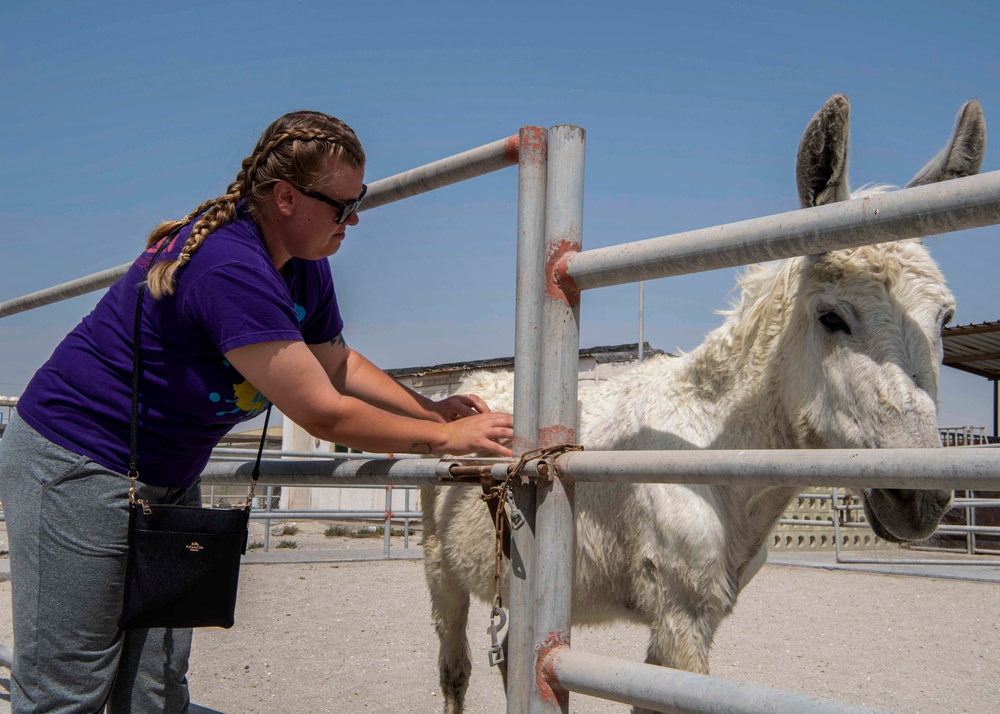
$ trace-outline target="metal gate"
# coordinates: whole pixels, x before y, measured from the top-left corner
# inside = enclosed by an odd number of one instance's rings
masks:
[[[590,289],[1000,223],[1000,171],[861,199],[589,251],[581,250],[585,132],[576,126],[549,128],[523,127],[517,135],[371,184],[365,210],[518,163],[519,171],[516,334],[515,454],[574,440],[576,418],[580,291]],[[671,712],[859,712],[869,708],[577,651],[570,648],[574,531],[572,482],[593,481],[725,484],[752,481],[775,485],[953,489],[1000,489],[1000,450],[978,449],[904,450],[868,450],[576,452],[529,462],[524,472],[536,478],[535,485],[519,489],[519,506],[535,526],[515,530],[510,602],[508,712],[567,712],[572,691]],[[460,460],[265,461],[260,484],[289,485],[331,484],[414,485],[447,482]],[[127,265],[0,304],[0,317],[108,286],[126,270]],[[248,483],[251,466],[214,463],[205,472],[205,483]],[[497,480],[505,479],[509,462],[491,459],[485,466]]]

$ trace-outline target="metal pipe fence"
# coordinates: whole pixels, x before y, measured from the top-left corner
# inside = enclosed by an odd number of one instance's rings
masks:
[[[556,651],[545,664],[554,677],[570,691],[677,714],[761,714],[848,714],[875,713],[879,710],[815,696],[806,695],[651,665],[629,662],[596,654],[578,652],[565,646]]]
[[[275,509],[274,484],[266,486],[266,495],[256,497],[250,520],[264,521],[264,539],[262,546],[264,552],[270,551],[271,521],[293,519],[322,521],[327,520],[364,521],[383,520],[383,556],[388,559],[391,555],[392,521],[401,521],[405,549],[409,549],[409,539],[412,520],[421,520],[422,513],[410,508],[410,497],[416,486],[397,486],[403,493],[405,503],[402,511],[393,510],[393,485],[385,485],[385,503],[383,509]],[[216,463],[244,463],[256,460],[257,450],[235,447],[217,447],[213,452],[211,462]],[[298,459],[319,459],[330,460],[331,452],[322,452],[264,449],[261,456]],[[203,478],[203,485],[208,486],[208,492],[203,494],[203,500],[213,505],[220,501],[232,501],[233,495],[228,487],[223,494],[216,493],[217,482],[210,478]],[[346,461],[369,460],[375,455],[367,453],[350,453],[336,452],[337,457]],[[367,490],[371,487],[344,483],[339,488]],[[249,488],[240,487],[238,500],[249,494]],[[402,459],[420,457],[409,455],[401,455]]]
[[[993,224],[1000,222],[1000,173],[994,173],[717,227],[585,252],[568,250],[554,270],[559,295],[567,304],[578,304],[580,290],[733,266]],[[927,454],[872,452],[859,459],[841,454],[797,451],[792,454],[768,451],[727,453],[717,452],[566,453],[543,470],[568,483],[584,480],[703,483],[717,482],[718,476],[766,484],[878,486],[885,488],[946,488],[1000,484],[999,462],[973,464],[976,455],[962,454],[962,461],[949,454],[943,460]],[[592,692],[628,703],[669,711],[735,711],[718,691],[675,707],[670,698],[677,692],[690,693],[694,686],[688,682],[647,697],[637,690],[629,691],[624,678],[615,678]],[[568,711],[568,690],[583,685],[569,672],[552,666],[538,675],[539,685],[530,711]],[[563,620],[554,615],[546,623],[536,622],[536,652],[541,660],[575,662],[582,667],[588,656],[569,650],[569,632],[557,629]],[[545,370],[546,341],[543,337],[541,403],[563,387],[558,370]],[[541,421],[540,429],[566,430],[571,434],[575,421]],[[568,318],[551,343],[576,350],[579,345],[565,344]],[[547,519],[562,519],[562,513],[547,515],[539,508],[537,530],[541,534]],[[657,675],[639,672],[637,678],[642,687],[649,687]],[[801,704],[793,704],[787,711],[807,711]],[[538,632],[551,633],[545,642],[538,641]],[[536,570],[549,572],[540,558]],[[612,661],[605,668],[619,666]]]
[[[773,486],[869,485],[876,488],[948,489],[970,481],[985,484],[1000,481],[1000,450],[955,455],[928,449],[802,449],[798,450],[750,451],[705,450],[620,452],[614,451],[590,451],[568,452],[550,459],[528,460],[521,473],[540,481],[559,479],[568,482],[713,484],[718,485],[752,483]],[[469,466],[485,471],[496,480],[505,479],[510,462],[504,459],[405,459],[372,458],[352,461],[325,459],[313,461],[262,461],[258,485],[361,486],[408,485],[467,485],[480,482],[461,478],[461,468]],[[239,463],[211,462],[203,473],[203,484],[250,486],[253,461]]]
[[[493,172],[517,163],[519,148],[519,136],[515,135],[423,166],[370,183],[364,202],[359,210],[364,211]],[[109,287],[125,274],[132,263],[130,262],[100,272],[0,303],[0,318],[16,314]]]
[[[514,429],[513,450],[516,456],[538,447],[539,425],[537,402],[540,375],[533,358],[541,351],[541,306],[536,297],[544,291],[545,281],[544,260],[544,239],[546,219],[548,132],[540,127],[525,127],[520,130],[521,146],[518,168],[518,217],[516,289],[515,302],[515,355],[529,355],[530,359],[515,360]],[[531,615],[536,597],[534,589],[535,573],[534,533],[537,504],[537,489],[532,483],[518,488],[514,496],[516,505],[527,517],[527,526],[512,532],[508,606],[512,614],[508,626],[509,653],[527,653],[533,646],[533,619]],[[518,657],[508,662],[508,711],[528,711],[535,679],[533,662],[527,657]]]
[[[939,234],[1000,223],[1000,170],[978,175],[708,228],[581,252],[569,258],[566,273],[578,290],[582,290],[705,271],[922,236]]]
[[[516,401],[515,457],[532,446],[548,446],[574,440],[576,425],[576,357],[579,346],[579,290],[1000,223],[1000,172],[592,251],[582,251],[584,132],[576,126],[557,126],[547,131],[528,126],[518,135],[373,184],[366,209],[518,163],[519,187],[516,371],[521,382]],[[531,462],[525,472],[536,477],[537,487],[520,490],[521,507],[531,527],[516,531],[512,563],[511,634],[508,712],[568,712],[570,690],[667,711],[872,711],[867,708],[745,685],[573,651],[569,648],[573,547],[573,483],[583,481],[877,486],[884,488],[995,488],[1000,482],[1000,450],[969,450],[960,454],[905,450],[581,452]],[[314,484],[417,485],[455,482],[454,467],[467,461],[424,459],[341,459],[336,461],[304,460],[263,462],[260,483],[269,485]],[[111,284],[114,270],[0,304],[1,317]],[[205,470],[206,483],[249,484],[252,463],[215,462]],[[478,470],[502,481],[508,469],[506,460],[479,460]]]

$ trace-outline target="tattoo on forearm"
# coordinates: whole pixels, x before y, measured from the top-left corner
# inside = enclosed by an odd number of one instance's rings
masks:
[[[428,454],[428,455],[432,453],[432,449],[430,443],[413,443],[409,449],[410,453],[421,454]]]

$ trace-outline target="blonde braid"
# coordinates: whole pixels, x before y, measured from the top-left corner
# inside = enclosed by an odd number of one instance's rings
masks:
[[[161,261],[151,268],[147,277],[148,289],[155,299],[174,293],[176,272],[189,262],[192,256],[210,234],[233,219],[239,200],[249,199],[251,214],[258,213],[266,197],[264,191],[279,180],[291,180],[304,185],[311,183],[319,172],[322,160],[327,155],[354,166],[364,166],[364,152],[353,130],[336,118],[316,112],[293,112],[282,117],[265,130],[253,153],[242,161],[240,172],[223,195],[205,202],[180,221],[167,221],[156,227],[147,240],[147,248],[195,218],[198,218],[178,257]],[[323,142],[319,149],[301,150],[299,142]],[[290,141],[291,149],[278,158],[275,150]]]

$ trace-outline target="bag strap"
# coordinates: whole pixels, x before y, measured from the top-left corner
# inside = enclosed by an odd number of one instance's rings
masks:
[[[136,497],[136,483],[139,477],[138,466],[138,394],[140,367],[140,344],[141,308],[149,271],[163,250],[177,235],[182,227],[178,227],[171,234],[164,238],[149,263],[138,286],[137,302],[133,330],[132,387],[130,414],[130,454],[128,470],[128,476],[130,480],[129,501],[132,505],[139,503],[145,510],[149,510],[149,505]],[[263,429],[253,472],[251,485],[245,508],[251,510],[256,487],[260,472],[260,465],[265,444],[272,404],[268,402]]]

